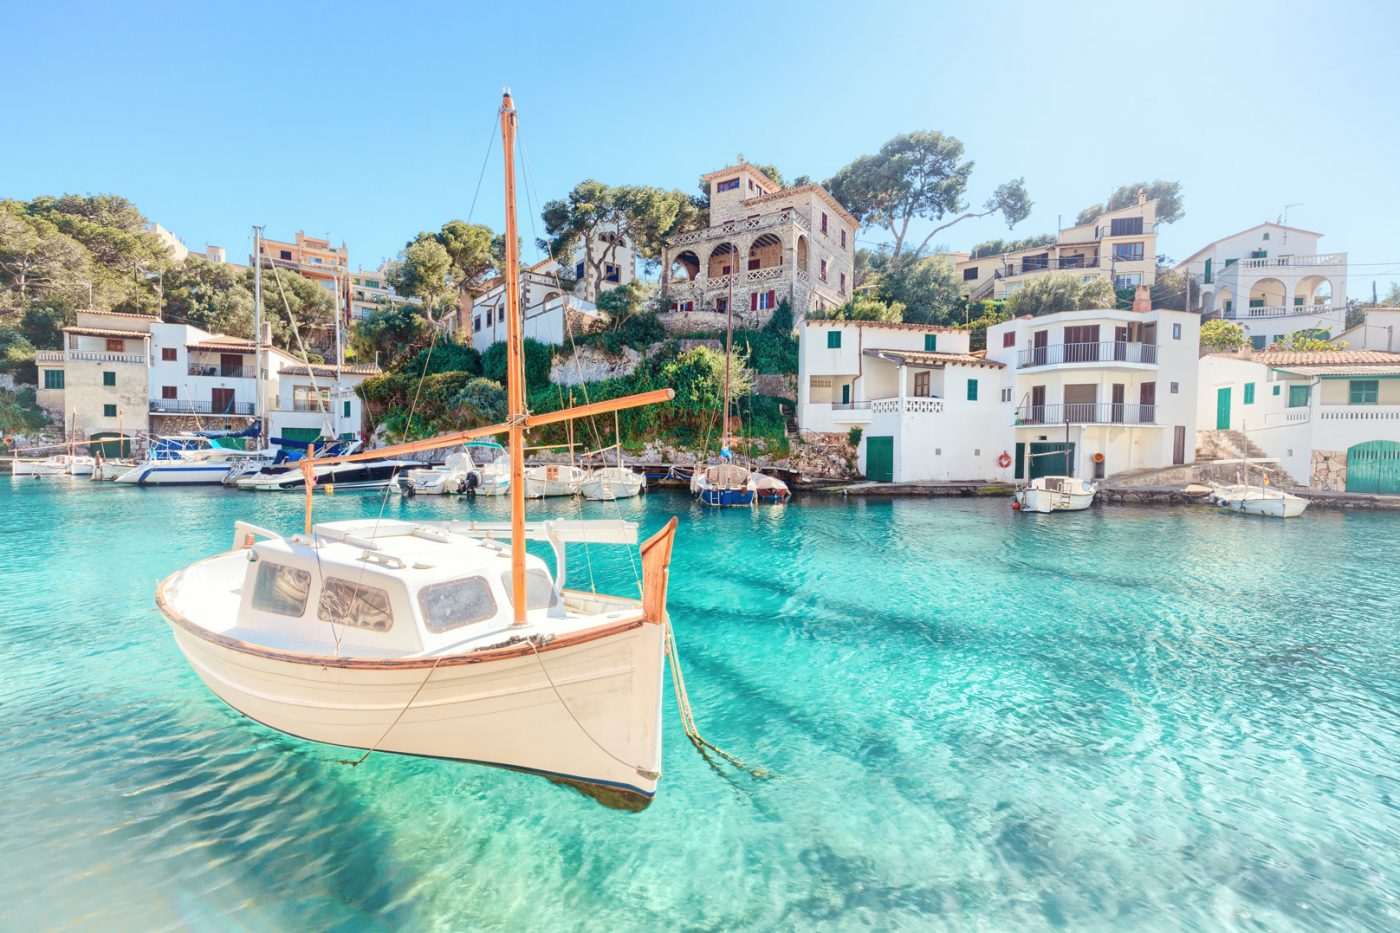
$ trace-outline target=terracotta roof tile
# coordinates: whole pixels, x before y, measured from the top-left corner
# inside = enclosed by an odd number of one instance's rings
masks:
[[[1339,350],[1328,351],[1305,351],[1269,350],[1213,354],[1221,357],[1253,361],[1271,367],[1302,366],[1345,366],[1400,365],[1400,353],[1366,350]]]
[[[336,376],[336,367],[332,364],[301,364],[283,368],[279,372],[286,375],[301,375]],[[341,373],[345,375],[378,375],[382,372],[376,364],[343,364],[340,368]]]
[[[877,349],[873,348],[862,351],[865,356],[920,365],[939,367],[951,364],[975,366],[998,369],[1006,367],[1003,363],[970,353],[949,353],[914,351],[898,349]]]
[[[147,339],[150,335],[143,331],[108,329],[71,326],[62,328],[63,333],[91,336],[136,339]]]
[[[960,332],[959,328],[942,325],[929,325],[906,323],[901,322],[889,323],[873,321],[853,320],[809,319],[805,322],[812,326],[849,326],[921,332],[926,333],[949,333]]]

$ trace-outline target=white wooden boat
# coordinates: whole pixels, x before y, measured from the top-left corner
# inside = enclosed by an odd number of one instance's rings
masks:
[[[751,475],[751,482],[756,492],[757,499],[761,502],[777,503],[781,504],[787,502],[791,496],[791,491],[785,482],[777,477],[753,471]]]
[[[1290,518],[1300,516],[1308,506],[1308,500],[1293,494],[1269,487],[1250,487],[1245,490],[1221,501],[1222,508],[1241,513],[1281,518]]]
[[[89,479],[94,482],[112,482],[138,465],[140,461],[124,458],[112,458],[98,457]]]
[[[675,519],[641,549],[647,589],[641,601],[567,590],[539,557],[527,555],[524,623],[513,623],[512,562],[509,524],[419,523],[370,519],[315,525],[311,534],[282,537],[240,522],[235,526],[234,549],[178,572],[161,583],[156,598],[185,657],[209,689],[235,709],[272,729],[327,744],[494,765],[575,783],[622,806],[643,807],[654,793],[661,770],[661,725],[666,579]],[[633,522],[555,522],[529,524],[526,537],[552,543],[559,568],[566,568],[567,543],[626,544],[637,541]]]
[[[566,464],[547,464],[525,469],[525,498],[539,498],[577,495],[588,475],[587,471],[580,467]]]
[[[1043,513],[1084,510],[1091,506],[1097,491],[1097,485],[1088,481],[1068,476],[1048,476],[1036,478],[1017,490],[1014,495],[1014,506],[1021,511]]]
[[[580,493],[586,500],[605,501],[636,497],[643,491],[645,481],[643,476],[624,466],[607,466],[592,469],[580,487]]]
[[[466,454],[458,452],[449,455],[443,464],[403,471],[398,476],[399,489],[405,496],[459,494],[467,490],[472,471],[472,462]]]
[[[47,476],[66,475],[68,471],[67,457],[61,455],[44,458],[26,458],[12,457],[12,476]]]
[[[75,455],[67,455],[65,458],[67,462],[67,474],[74,476],[91,476],[93,472],[96,462],[95,458],[91,456]]]
[[[508,432],[510,441],[511,520],[502,524],[420,523],[367,519],[318,525],[312,522],[313,489],[305,481],[306,517],[302,534],[285,537],[236,522],[232,550],[194,564],[161,582],[156,597],[182,652],[209,689],[237,711],[276,730],[323,743],[498,766],[566,781],[619,806],[644,807],[655,792],[661,769],[661,707],[667,637],[666,592],[676,519],[641,546],[641,601],[566,589],[568,542],[629,545],[638,537],[631,522],[524,521],[524,435],[529,429],[674,398],[670,388],[534,416],[526,410],[518,235],[514,207],[514,108],[507,92],[500,115],[506,166],[505,287],[508,334],[508,423],[358,453],[302,460],[296,465],[305,478],[328,466],[350,466]],[[548,541],[554,549],[556,573],[526,548],[527,540]]]

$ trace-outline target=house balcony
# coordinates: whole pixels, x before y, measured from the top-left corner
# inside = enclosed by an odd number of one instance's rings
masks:
[[[1041,426],[1069,424],[1112,424],[1155,426],[1155,404],[1097,403],[1065,403],[1019,406],[1016,410],[1016,426]]]
[[[35,363],[62,363],[65,359],[64,351],[60,350],[37,350],[35,353]]]
[[[1342,313],[1342,309],[1329,304],[1295,305],[1290,306],[1280,305],[1262,305],[1239,309],[1233,308],[1219,313],[1219,317],[1229,320],[1246,320],[1300,317],[1335,316]]]
[[[795,210],[787,209],[753,217],[736,219],[712,226],[674,235],[667,240],[667,247],[671,248],[704,242],[714,238],[721,238],[739,235],[785,225],[795,225],[801,232],[810,234],[810,226],[805,218]]]
[[[1006,278],[1049,271],[1056,271],[1090,269],[1097,269],[1101,266],[1098,257],[1071,256],[1057,258],[1030,258],[1008,261],[1001,277]]]
[[[69,350],[66,355],[67,361],[76,361],[135,364],[147,364],[147,359],[145,355],[97,351]],[[59,354],[58,360],[62,358],[63,354]],[[38,361],[36,353],[36,362]]]
[[[1325,266],[1344,266],[1347,262],[1347,252],[1329,254],[1301,255],[1243,259],[1231,264],[1221,271],[1223,275],[1228,270],[1257,270]]]
[[[188,372],[189,376],[228,378],[253,378],[253,366],[246,367],[239,365],[205,364],[193,362],[188,365]]]
[[[1154,344],[1111,341],[1060,344],[1029,348],[1020,351],[1018,358],[1018,369],[1024,369],[1053,366],[1088,364],[1102,366],[1111,366],[1122,364],[1156,366],[1158,347]]]
[[[149,411],[154,414],[187,414],[254,416],[254,405],[250,402],[238,402],[234,401],[216,404],[212,401],[207,401],[159,398],[161,399],[150,399]]]
[[[900,414],[921,415],[942,414],[944,410],[944,399],[925,396],[905,396],[876,399],[868,403],[873,414]]]
[[[1400,405],[1319,405],[1318,421],[1373,422],[1395,426],[1389,430],[1400,431]],[[1297,409],[1306,413],[1306,408]]]

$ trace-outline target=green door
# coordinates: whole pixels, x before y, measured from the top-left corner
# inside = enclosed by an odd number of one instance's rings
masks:
[[[104,459],[124,458],[131,456],[131,445],[129,437],[125,438],[117,432],[99,432],[91,435],[89,449],[93,455],[101,454]]]
[[[881,482],[893,482],[893,436],[867,436],[865,440],[867,445],[867,480]]]
[[[1389,441],[1372,441],[1353,446],[1348,450],[1346,492],[1400,495],[1400,443]]]
[[[842,384],[842,405],[850,405],[850,396],[851,388],[850,384]]]
[[[1062,476],[1071,475],[1071,465],[1074,459],[1075,444],[1060,442],[1031,442],[1030,447],[1029,480],[1046,476]]]
[[[1231,387],[1223,387],[1218,389],[1217,396],[1217,420],[1216,425],[1218,430],[1228,430],[1230,426],[1231,394]]]

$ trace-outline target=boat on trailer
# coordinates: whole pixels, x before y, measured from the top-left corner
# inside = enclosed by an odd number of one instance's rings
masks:
[[[516,113],[507,91],[501,111],[506,187],[507,423],[335,457],[307,457],[297,465],[308,481],[323,467],[418,453],[501,433],[510,435],[511,519],[501,524],[423,523],[373,519],[313,524],[313,485],[305,481],[306,515],[302,534],[286,536],[236,522],[231,549],[178,571],[159,585],[156,599],[183,654],[209,689],[239,712],[276,730],[326,744],[456,760],[539,774],[576,786],[610,805],[640,810],[653,798],[661,772],[661,696],[668,639],[666,597],[675,518],[641,546],[640,600],[565,588],[568,543],[631,545],[638,538],[635,524],[615,521],[524,521],[524,432],[566,420],[670,400],[675,391],[665,389],[538,415],[526,411],[518,235],[515,222],[513,156]],[[556,573],[525,548],[528,540],[547,541],[554,549]]]

